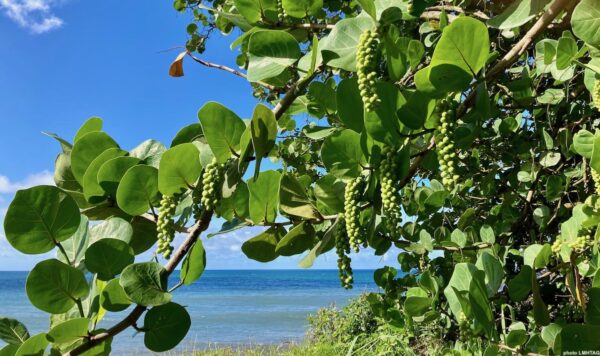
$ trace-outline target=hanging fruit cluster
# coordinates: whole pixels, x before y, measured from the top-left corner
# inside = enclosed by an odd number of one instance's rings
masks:
[[[161,200],[157,222],[157,236],[158,240],[157,249],[157,254],[162,254],[164,258],[169,258],[173,250],[172,242],[175,235],[175,224],[173,220],[180,197],[181,196],[170,196],[164,195]]]
[[[375,110],[380,102],[376,88],[376,82],[377,74],[376,70],[377,60],[376,55],[379,42],[377,32],[368,30],[362,33],[359,39],[357,50],[357,73],[359,90],[366,111],[370,112]]]
[[[353,273],[351,265],[351,260],[348,255],[350,252],[350,243],[346,228],[346,222],[342,213],[338,217],[338,218],[334,233],[335,239],[336,252],[338,256],[337,265],[338,263],[339,276],[342,287],[346,289],[351,289],[353,282]]]
[[[218,163],[215,158],[213,161],[206,166],[202,178],[202,184],[203,188],[202,193],[201,204],[205,210],[214,210],[221,196],[221,191],[223,180],[223,166]]]
[[[347,184],[345,192],[344,209],[344,216],[346,223],[346,228],[349,239],[350,247],[357,252],[359,251],[359,246],[364,242],[362,237],[363,231],[360,224],[360,209],[359,205],[365,183],[364,177],[359,176]]]
[[[456,121],[454,108],[450,108],[448,102],[442,102],[439,107],[440,115],[440,125],[437,133],[436,142],[437,152],[440,165],[442,181],[443,185],[449,190],[452,190],[459,180],[460,176],[455,171],[457,161],[457,157],[452,139],[454,130],[455,121]]]
[[[382,213],[386,218],[386,224],[389,231],[392,236],[396,236],[397,230],[401,221],[400,198],[400,191],[397,186],[397,185],[401,178],[398,175],[398,169],[401,162],[399,161],[401,156],[398,153],[398,149],[387,145],[382,151],[382,160],[380,166],[381,198],[382,200]]]

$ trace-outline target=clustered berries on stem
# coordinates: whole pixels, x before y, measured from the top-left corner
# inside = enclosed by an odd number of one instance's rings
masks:
[[[600,80],[596,79],[593,89],[592,95],[592,99],[595,107],[599,110],[600,110]]]
[[[393,147],[387,146],[382,151],[382,160],[380,166],[381,198],[382,200],[382,212],[386,219],[386,224],[390,233],[395,236],[399,224],[401,220],[400,201],[400,191],[396,185],[399,181],[401,177],[398,176],[399,156],[397,148]]]
[[[180,197],[180,195],[170,196],[164,195],[161,200],[157,222],[157,236],[158,240],[157,253],[162,254],[164,258],[169,259],[173,249],[172,242],[175,235],[175,224],[173,220]]]
[[[452,108],[448,108],[446,103],[442,102],[438,108],[440,111],[440,126],[438,130],[436,142],[438,157],[440,163],[442,182],[447,189],[452,190],[459,180],[460,176],[455,173],[457,157],[451,137],[454,129],[455,119],[455,110]]]
[[[347,184],[345,192],[344,209],[344,216],[346,223],[346,228],[351,248],[358,253],[359,250],[359,245],[364,242],[362,236],[363,232],[360,223],[360,209],[359,204],[365,182],[363,177],[359,176]]]
[[[202,178],[202,184],[203,188],[202,191],[201,204],[205,210],[214,210],[219,200],[221,193],[222,182],[223,166],[218,163],[215,158],[213,161],[206,166]]]
[[[459,340],[463,342],[466,342],[471,339],[474,335],[473,331],[471,328],[470,323],[468,319],[462,311],[458,319],[459,325]]]
[[[376,89],[376,79],[377,75],[376,70],[377,61],[376,57],[378,44],[378,35],[376,31],[367,30],[361,34],[357,48],[357,74],[360,93],[366,111],[370,112],[375,110],[380,102]]]
[[[279,23],[283,23],[284,22],[286,17],[286,13],[284,8],[283,5],[282,0],[277,0],[277,11],[278,21]]]
[[[347,234],[345,218],[343,214],[339,214],[334,233],[336,250],[338,257],[337,263],[338,263],[339,276],[342,287],[346,289],[351,289],[353,282],[353,273],[351,265],[351,260],[348,255],[350,252],[350,242]]]
[[[600,194],[600,172],[597,171],[593,168],[590,169],[592,178],[595,186],[596,194]]]

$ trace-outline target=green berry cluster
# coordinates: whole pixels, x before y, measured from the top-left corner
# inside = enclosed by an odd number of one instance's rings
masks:
[[[569,245],[574,251],[575,252],[579,254],[583,253],[588,246],[591,245],[592,241],[590,235],[582,235],[577,237],[574,241],[571,241]]]
[[[376,58],[378,43],[378,35],[376,31],[367,30],[361,34],[357,48],[357,71],[358,83],[360,94],[364,104],[365,110],[368,112],[375,110],[380,101],[376,91],[376,79],[377,75],[376,70]]]
[[[199,220],[204,209],[203,210],[202,201],[202,197],[203,189],[202,178],[200,178],[192,192],[192,209],[195,220]]]
[[[464,314],[462,311],[458,319],[459,323],[459,340],[462,342],[466,342],[475,336],[473,331],[470,325],[469,321]]]
[[[562,240],[558,239],[556,240],[555,240],[551,247],[552,252],[557,255],[560,253],[562,246]]]
[[[381,198],[382,200],[382,212],[386,219],[387,228],[391,234],[395,234],[401,221],[400,200],[400,191],[396,185],[399,182],[400,178],[397,173],[400,162],[399,161],[400,156],[396,147],[385,146],[382,151],[382,160],[380,166]]]
[[[596,194],[600,194],[600,172],[597,171],[593,168],[591,168],[591,175],[594,182],[596,193]],[[600,98],[599,99],[600,101]]]
[[[442,182],[447,189],[452,190],[459,180],[460,176],[455,174],[456,158],[456,153],[454,149],[454,145],[451,140],[451,136],[454,126],[454,110],[450,109],[451,110],[445,110],[441,112],[441,117],[440,126],[436,142],[438,157],[440,163]]]
[[[278,21],[280,23],[284,22],[286,17],[286,13],[284,8],[283,5],[282,0],[277,0],[276,5],[277,5],[277,9]]]
[[[340,281],[342,286],[346,289],[352,289],[353,275],[351,264],[351,260],[348,254],[350,251],[350,242],[347,233],[345,220],[343,214],[339,214],[335,234],[335,240],[336,252],[338,256],[338,261],[337,259]]]
[[[600,109],[600,80],[596,80],[594,86],[592,94],[592,99],[595,106],[599,111]]]
[[[221,191],[223,180],[223,166],[219,164],[214,158],[211,163],[206,166],[202,178],[202,185],[203,187],[202,191],[201,204],[205,210],[214,210],[221,196]]]
[[[359,245],[364,242],[362,237],[363,233],[360,223],[360,209],[359,204],[365,182],[363,177],[359,176],[346,185],[344,205],[344,216],[346,223],[347,234],[349,238],[349,242],[352,249],[357,252],[359,251]]]
[[[164,258],[168,259],[173,251],[173,246],[171,245],[175,235],[175,224],[173,220],[180,197],[179,195],[175,196],[168,196],[164,195],[161,200],[157,222],[157,234],[158,242],[157,253],[162,254]]]

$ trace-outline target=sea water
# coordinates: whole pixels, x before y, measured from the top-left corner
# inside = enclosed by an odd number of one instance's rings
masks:
[[[300,342],[307,332],[307,315],[314,314],[319,308],[333,305],[342,307],[351,299],[364,292],[377,291],[372,279],[373,272],[368,270],[356,270],[354,288],[348,291],[340,287],[337,270],[207,270],[195,284],[179,288],[173,294],[173,301],[186,307],[192,319],[192,327],[179,348],[183,350],[200,349],[207,347],[246,345]],[[29,304],[25,291],[26,272],[0,272],[0,316],[16,318],[25,324],[32,335],[48,329],[48,315]],[[132,329],[128,329],[113,339],[113,351],[117,354],[144,354],[143,334],[138,334]],[[128,312],[108,313],[98,327],[108,327],[122,319]],[[174,273],[169,282],[170,287],[178,282],[178,273]],[[139,326],[143,325],[142,319]]]

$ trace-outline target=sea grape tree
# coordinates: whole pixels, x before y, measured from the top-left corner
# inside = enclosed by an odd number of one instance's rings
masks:
[[[251,93],[259,100],[250,119],[243,119],[220,103],[208,102],[198,111],[198,120],[183,128],[168,146],[151,139],[128,151],[102,130],[101,119],[88,119],[70,142],[55,135],[62,149],[56,160],[55,186],[40,186],[17,192],[5,218],[5,233],[12,247],[25,254],[42,254],[56,249],[56,257],[38,263],[29,274],[25,290],[33,306],[51,315],[49,332],[31,336],[23,324],[11,318],[0,319],[0,338],[8,343],[3,352],[20,355],[40,353],[47,349],[66,354],[102,354],[110,352],[112,339],[129,327],[143,333],[147,349],[159,352],[174,348],[186,335],[192,319],[177,301],[175,289],[193,283],[201,276],[207,261],[201,240],[214,217],[225,219],[220,234],[250,226],[265,226],[262,232],[244,243],[241,250],[249,258],[266,263],[284,256],[300,256],[299,265],[307,269],[324,252],[336,249],[342,287],[352,288],[351,251],[397,257],[373,274],[381,292],[369,295],[370,306],[378,317],[414,336],[434,325],[441,338],[461,351],[486,346],[486,355],[518,353],[548,354],[600,350],[600,267],[598,259],[600,212],[600,0],[449,1],[359,0],[175,0],[175,10],[192,14],[185,51],[170,65],[171,76],[182,76],[185,59],[239,76],[251,83]],[[240,70],[202,60],[215,31],[232,37],[231,47]],[[106,314],[131,308],[125,319],[105,330],[96,327]],[[180,268],[180,283],[169,287],[166,278]],[[134,257],[150,249],[157,253],[149,262]],[[187,235],[180,246],[172,246],[176,232]],[[265,159],[275,163],[275,169],[263,169]]]

